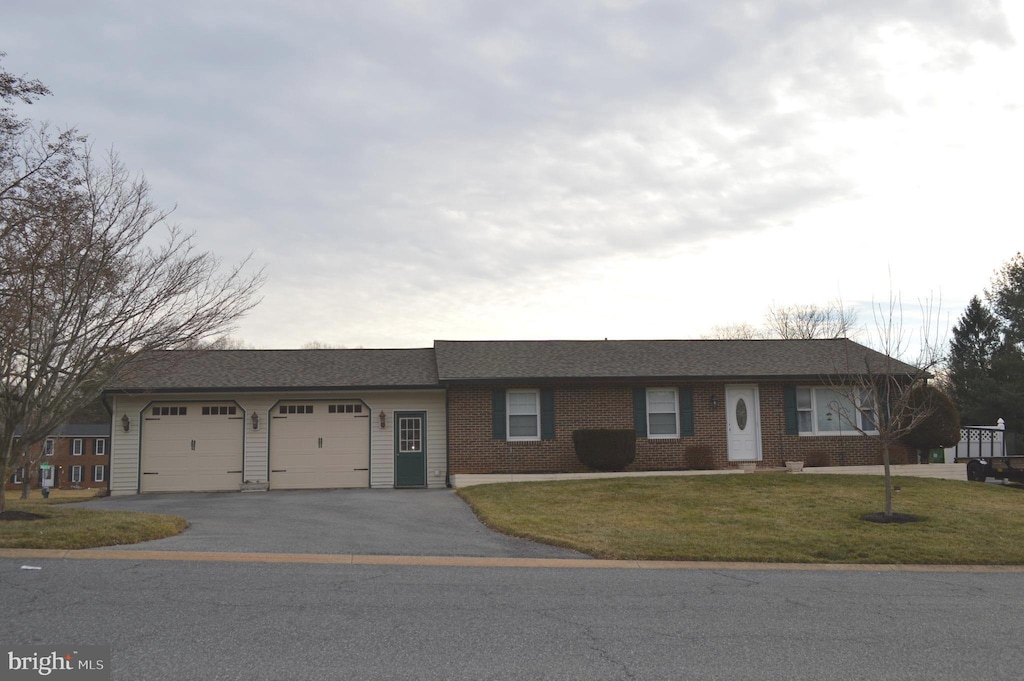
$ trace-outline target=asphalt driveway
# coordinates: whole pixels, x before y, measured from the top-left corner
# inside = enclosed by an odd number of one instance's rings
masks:
[[[192,493],[136,495],[98,499],[86,502],[86,507],[139,511],[179,515],[189,520],[191,526],[178,536],[118,548],[154,550],[383,555],[555,558],[581,558],[580,553],[505,536],[486,528],[451,490],[338,489],[332,490],[274,491],[254,493]]]

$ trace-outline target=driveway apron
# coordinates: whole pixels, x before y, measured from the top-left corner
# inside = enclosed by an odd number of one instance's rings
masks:
[[[580,553],[502,535],[487,528],[451,490],[393,490],[352,489],[340,490],[153,494],[103,498],[86,502],[86,507],[179,515],[187,519],[191,526],[178,536],[127,546],[108,548],[149,550],[287,553],[550,558],[582,558]]]

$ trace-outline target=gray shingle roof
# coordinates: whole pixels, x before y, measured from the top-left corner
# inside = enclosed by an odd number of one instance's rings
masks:
[[[887,357],[847,339],[832,340],[694,340],[584,341],[436,341],[433,349],[224,350],[163,351],[148,354],[124,373],[109,391],[141,392],[234,391],[371,388],[435,388],[447,382],[582,379],[730,379],[817,378],[841,374],[863,374],[867,365],[877,372]],[[891,371],[916,374],[914,367],[895,361]]]
[[[846,374],[864,374],[866,363],[876,371],[888,359],[880,353],[845,339],[831,340],[650,340],[628,341],[435,341],[435,347],[439,379],[443,382],[503,380],[562,379],[688,378],[696,379],[779,378],[784,377],[809,378]],[[896,361],[891,371],[916,374],[912,366]]]
[[[123,373],[110,390],[132,392],[151,391],[220,390],[266,390],[364,388],[438,387],[433,349],[333,349],[311,350],[197,350],[163,351],[151,353]]]
[[[52,437],[110,437],[111,424],[108,422],[97,424],[98,423],[79,424],[73,423],[60,425],[49,435]],[[23,425],[18,425],[15,430],[14,436],[21,436],[23,429]]]

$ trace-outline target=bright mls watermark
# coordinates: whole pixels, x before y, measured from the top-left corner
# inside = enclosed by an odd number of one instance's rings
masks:
[[[0,661],[0,670],[7,670],[0,678],[13,680],[30,679],[73,679],[79,681],[111,681],[111,651],[109,646],[75,646],[39,645],[37,646],[14,646],[3,649],[3,657]]]

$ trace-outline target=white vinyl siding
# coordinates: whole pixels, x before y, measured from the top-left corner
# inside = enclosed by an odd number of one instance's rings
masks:
[[[371,487],[391,488],[395,483],[394,455],[395,445],[394,429],[397,425],[394,418],[395,411],[426,411],[424,442],[427,459],[427,487],[442,488],[446,485],[447,461],[446,419],[445,394],[441,390],[428,391],[386,391],[360,394],[372,411],[371,430]],[[386,428],[380,428],[379,414],[382,410],[386,413]]]
[[[657,388],[649,388],[646,397],[647,406],[648,438],[679,438],[678,400],[676,389]]]
[[[508,441],[528,441],[540,439],[540,407],[539,390],[508,390],[507,395],[507,425]]]

